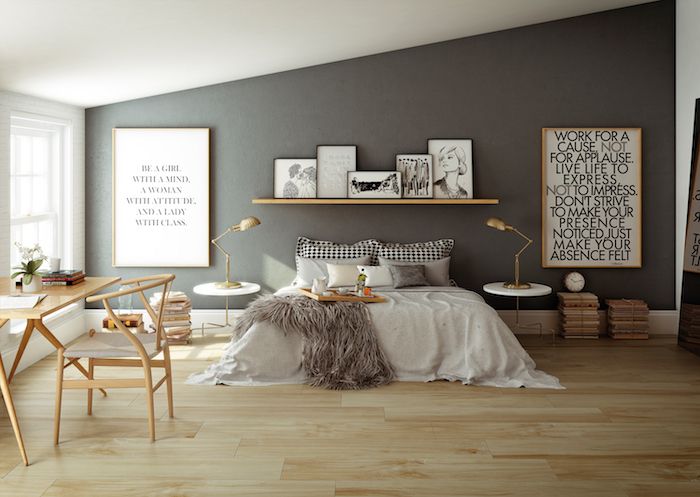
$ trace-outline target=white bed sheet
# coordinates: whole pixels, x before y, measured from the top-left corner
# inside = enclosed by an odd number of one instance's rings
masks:
[[[557,378],[536,369],[534,362],[496,312],[476,293],[456,287],[418,287],[405,289],[377,288],[377,292],[387,297],[387,302],[369,305],[370,312],[379,341],[399,381],[430,381],[442,379],[474,385],[506,387],[563,388]],[[191,375],[186,383],[195,384],[261,385],[289,383],[304,383],[305,377],[301,364],[301,337],[291,333],[286,335],[279,329],[267,323],[257,323],[241,338],[228,344],[219,362],[210,366],[206,371]],[[276,295],[289,295],[297,292],[297,286],[279,289]]]

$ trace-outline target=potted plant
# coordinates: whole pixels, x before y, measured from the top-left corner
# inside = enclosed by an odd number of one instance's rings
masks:
[[[44,254],[40,246],[36,244],[32,247],[23,247],[19,242],[15,243],[20,252],[22,260],[21,265],[13,267],[17,271],[11,275],[12,280],[22,274],[22,291],[26,293],[33,293],[40,292],[42,288],[42,280],[41,276],[38,272],[40,267],[47,258]]]

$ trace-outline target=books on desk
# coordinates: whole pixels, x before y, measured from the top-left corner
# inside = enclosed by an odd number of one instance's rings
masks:
[[[8,295],[0,296],[0,309],[30,309],[34,307],[42,300],[46,297],[46,294],[18,294],[16,295]]]
[[[81,270],[62,270],[54,272],[44,273],[41,274],[42,280],[42,284],[46,286],[72,286],[83,282],[85,278],[85,273]]]

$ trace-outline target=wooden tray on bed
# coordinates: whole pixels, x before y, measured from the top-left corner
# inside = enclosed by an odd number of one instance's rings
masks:
[[[310,288],[299,288],[299,292],[303,295],[321,302],[355,302],[376,303],[385,302],[386,298],[382,296],[375,294],[371,296],[365,296],[361,297],[351,294],[340,295],[335,290],[328,290],[332,295],[325,296],[312,293]]]

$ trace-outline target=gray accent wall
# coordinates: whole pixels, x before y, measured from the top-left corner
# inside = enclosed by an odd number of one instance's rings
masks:
[[[522,257],[522,278],[561,288],[563,269],[541,269],[541,128],[563,126],[626,126],[643,128],[643,269],[583,269],[588,289],[603,297],[645,298],[654,309],[674,309],[674,15],[674,1],[665,0],[638,6],[190,90],[88,109],[86,113],[86,267],[88,274],[128,276],[165,271],[170,268],[113,268],[111,264],[111,128],[116,127],[211,127],[211,236],[249,214],[262,219],[260,228],[231,235],[224,243],[233,254],[232,265],[235,278],[260,282],[267,291],[289,284],[294,276],[294,248],[297,235],[346,242],[369,238],[405,242],[451,237],[456,240],[450,274],[461,286],[481,292],[484,283],[511,278],[513,254],[521,244],[516,236],[486,228],[485,219],[497,215],[535,239],[535,245]],[[293,206],[251,205],[251,198],[273,196],[273,160],[277,157],[314,157],[317,144],[355,144],[358,148],[358,170],[393,170],[397,153],[425,153],[428,139],[464,137],[473,139],[475,197],[500,198],[498,206]],[[175,268],[176,288],[191,293],[195,284],[223,279],[224,258],[212,248],[211,268]],[[556,297],[523,299],[523,308],[555,308]],[[195,308],[223,308],[223,298],[194,297]],[[513,308],[513,300],[487,295],[487,301],[498,308]],[[231,305],[242,307],[249,299],[237,298]]]

